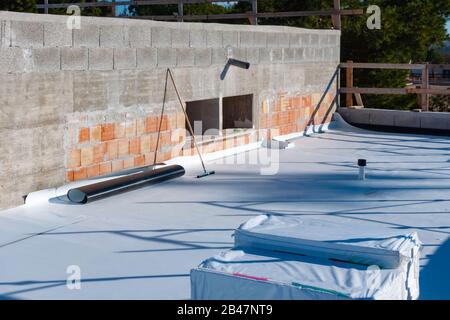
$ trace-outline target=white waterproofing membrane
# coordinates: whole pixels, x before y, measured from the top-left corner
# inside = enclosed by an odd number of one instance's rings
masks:
[[[285,300],[294,299],[302,300],[371,299],[386,299],[393,300],[408,299],[408,293],[404,289],[405,273],[397,269],[368,269],[361,265],[271,251],[266,251],[249,248],[241,248],[227,251],[203,262],[198,268],[191,271],[191,299],[206,300],[219,300],[223,299],[238,300],[248,299],[259,300]]]
[[[204,155],[208,171],[215,170],[217,174],[201,179],[194,178],[202,171],[198,156],[174,159],[165,163],[183,165],[187,170],[186,176],[78,205],[63,200],[67,189],[99,180],[88,180],[30,194],[25,205],[0,212],[0,299],[189,299],[191,295],[190,271],[202,261],[234,247],[233,234],[238,226],[255,217],[268,214],[335,222],[381,235],[417,233],[423,245],[420,260],[420,299],[450,299],[450,196],[450,137],[444,137],[367,131],[349,126],[337,118],[326,134],[315,133],[304,137],[289,135],[283,139],[297,139],[293,148],[274,150],[274,162],[241,162],[241,156],[258,158],[266,149],[257,144],[236,148],[237,156],[227,152]],[[69,266],[79,266],[81,273],[81,290],[69,290],[67,283]],[[367,159],[367,180],[358,180],[358,158]],[[273,175],[263,175],[263,169],[274,168]],[[262,281],[251,280],[252,286],[259,286]]]
[[[278,251],[310,256],[325,259],[339,260],[369,266],[375,266],[382,269],[397,269],[404,273],[405,282],[404,286],[408,299],[417,299],[419,295],[419,264],[421,243],[416,233],[402,234],[395,230],[382,231],[374,230],[370,224],[359,223],[357,226],[337,221],[332,221],[326,218],[298,217],[288,217],[269,215],[261,215],[251,219],[239,227],[234,234],[236,247],[248,247],[274,251]]]

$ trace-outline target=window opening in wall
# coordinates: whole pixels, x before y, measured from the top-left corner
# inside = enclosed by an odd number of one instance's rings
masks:
[[[223,122],[223,129],[244,129],[253,128],[253,95],[252,94],[248,95],[243,95],[239,96],[227,97],[223,98],[223,106],[222,110]]]

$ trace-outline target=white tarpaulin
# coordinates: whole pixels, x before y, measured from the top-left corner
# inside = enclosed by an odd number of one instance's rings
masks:
[[[257,300],[278,299],[283,300],[296,299],[300,300],[311,299],[323,300],[334,299],[407,299],[407,293],[404,289],[405,275],[401,270],[391,269],[368,269],[361,265],[277,252],[247,248],[230,250],[203,262],[198,268],[191,271],[191,298],[197,300],[219,300],[226,299],[235,300],[248,299]]]
[[[396,269],[403,273],[405,281],[403,287],[407,294],[407,299],[417,299],[419,295],[419,272],[420,242],[416,233],[404,235],[394,230],[389,232],[383,229],[383,233],[373,229],[370,224],[340,222],[329,220],[325,217],[315,218],[302,218],[279,216],[261,215],[246,222],[235,231],[235,247],[257,248],[266,250],[286,252],[320,258],[344,261],[367,266],[377,266],[382,269]]]

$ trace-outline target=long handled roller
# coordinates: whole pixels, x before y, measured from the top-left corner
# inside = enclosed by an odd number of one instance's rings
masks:
[[[203,169],[203,173],[198,175],[197,174],[197,178],[202,178],[211,175],[215,174],[215,171],[207,171],[204,161],[197,144],[193,129],[181,98],[171,71],[168,67],[166,74],[164,93],[163,103],[161,113],[160,121],[158,131],[158,135],[154,161],[156,164],[156,158],[158,150],[160,132],[161,128],[165,105],[167,94],[167,90],[168,78],[170,78],[175,90],[180,106],[187,120],[188,127],[189,131],[192,136],[193,141]]]

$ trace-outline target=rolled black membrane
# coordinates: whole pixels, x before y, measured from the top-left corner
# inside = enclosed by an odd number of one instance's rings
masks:
[[[89,200],[103,197],[133,188],[139,187],[145,184],[157,183],[182,176],[185,174],[185,169],[179,165],[171,165],[153,170],[149,170],[100,182],[71,189],[67,193],[67,198],[72,202],[86,204]]]

